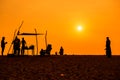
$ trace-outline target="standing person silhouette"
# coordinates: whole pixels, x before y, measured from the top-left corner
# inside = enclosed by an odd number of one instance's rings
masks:
[[[22,41],[22,44],[21,55],[24,55],[26,42],[23,37],[21,43]]]
[[[61,45],[60,52],[59,50],[60,55],[63,55],[64,51],[63,47]]]
[[[110,37],[106,37],[106,50],[105,48],[106,52],[106,55],[109,59],[111,56],[111,45],[110,47],[111,42],[109,38]]]
[[[50,44],[48,44],[46,51],[46,52],[49,56],[52,49],[52,45]]]
[[[13,44],[14,54],[20,55],[20,40],[16,35],[15,41],[14,39]]]
[[[5,48],[5,44],[6,46],[7,42],[5,42],[5,37],[2,37],[1,43],[2,53],[1,51],[3,57],[4,50]]]

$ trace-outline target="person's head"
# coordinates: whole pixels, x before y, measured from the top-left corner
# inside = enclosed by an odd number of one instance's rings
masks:
[[[16,39],[18,39],[17,35],[15,38]]]
[[[109,40],[109,37],[106,37],[107,40]]]
[[[24,40],[24,38],[21,39]]]
[[[2,40],[5,40],[5,37],[2,37]]]

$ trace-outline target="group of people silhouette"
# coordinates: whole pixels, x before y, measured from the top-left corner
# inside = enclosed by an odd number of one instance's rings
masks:
[[[62,46],[61,46],[59,51],[59,55],[64,55],[64,50]],[[55,55],[58,55],[57,51],[56,53],[55,51]]]
[[[23,37],[21,42],[20,40],[16,35],[16,37],[13,41],[12,43],[13,45],[14,54],[16,55],[20,55],[20,44],[22,43],[21,51],[21,55],[24,55],[24,53],[26,42]]]
[[[24,55],[26,44],[26,42],[23,37],[21,42],[20,39],[16,36],[14,40],[12,41],[14,53],[16,55],[20,55],[20,44],[22,43],[21,51],[21,55]],[[109,58],[110,58],[112,53],[111,50],[111,42],[109,38],[110,37],[106,37],[106,49],[105,47],[106,52],[106,56]],[[49,44],[46,49],[46,50],[41,49],[40,54],[41,55],[45,55],[46,52],[49,56],[50,54],[50,52],[52,48],[50,44]],[[5,37],[2,37],[1,44],[2,52],[1,50],[2,57],[4,53],[5,45],[8,43],[5,41]],[[64,50],[62,46],[61,47],[59,53],[61,55],[65,54],[64,53]],[[57,53],[56,52],[56,54],[57,54]]]
[[[26,43],[26,42],[23,37],[21,42],[20,39],[16,36],[14,40],[12,41],[13,47],[13,54],[16,55],[20,55],[20,45],[22,42],[21,55],[24,55],[24,51]],[[2,37],[1,44],[2,51],[1,52],[3,57],[4,50],[5,48],[5,44],[6,46],[7,42],[5,42],[5,37]]]
[[[46,49],[46,50],[41,49],[40,54],[42,56],[46,55],[44,54],[50,55],[50,53],[52,49],[51,44],[48,44],[47,48]],[[61,47],[59,53],[61,55],[65,54],[64,53],[64,50],[62,46]],[[57,55],[57,52],[54,53]]]
[[[25,49],[28,49],[28,47],[26,46],[26,42],[25,39],[23,37],[21,41],[20,40],[16,35],[15,39],[12,41],[12,44],[13,44],[13,53],[14,55],[24,55],[25,52]],[[42,48],[40,52],[40,55],[44,55],[47,54],[47,55],[50,55],[50,53],[52,49],[52,45],[51,44],[48,44],[46,50],[43,50]],[[5,41],[5,37],[2,37],[2,40],[1,40],[1,48],[2,48],[1,54],[2,53],[2,57],[4,53],[5,45],[8,43]],[[61,47],[59,53],[60,53],[60,55],[63,55],[64,52],[63,47]],[[20,50],[21,50],[21,54],[20,54]],[[29,48],[31,48],[31,46]],[[22,45],[22,46],[21,45]],[[21,47],[20,46],[21,46]]]

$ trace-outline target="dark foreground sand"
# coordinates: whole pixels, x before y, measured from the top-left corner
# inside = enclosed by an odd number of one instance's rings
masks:
[[[42,57],[38,56],[24,56],[20,57],[0,57],[0,80],[120,80],[120,56],[114,56],[111,58],[107,58],[104,56],[46,56]]]

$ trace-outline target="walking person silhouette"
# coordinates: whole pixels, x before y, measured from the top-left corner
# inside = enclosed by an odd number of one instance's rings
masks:
[[[106,53],[106,55],[109,59],[111,56],[111,45],[110,47],[111,42],[109,38],[110,37],[106,37],[106,49],[105,47]]]
[[[4,50],[5,48],[5,44],[6,46],[7,42],[5,42],[5,37],[2,37],[1,44],[2,51],[1,52],[3,57]]]

